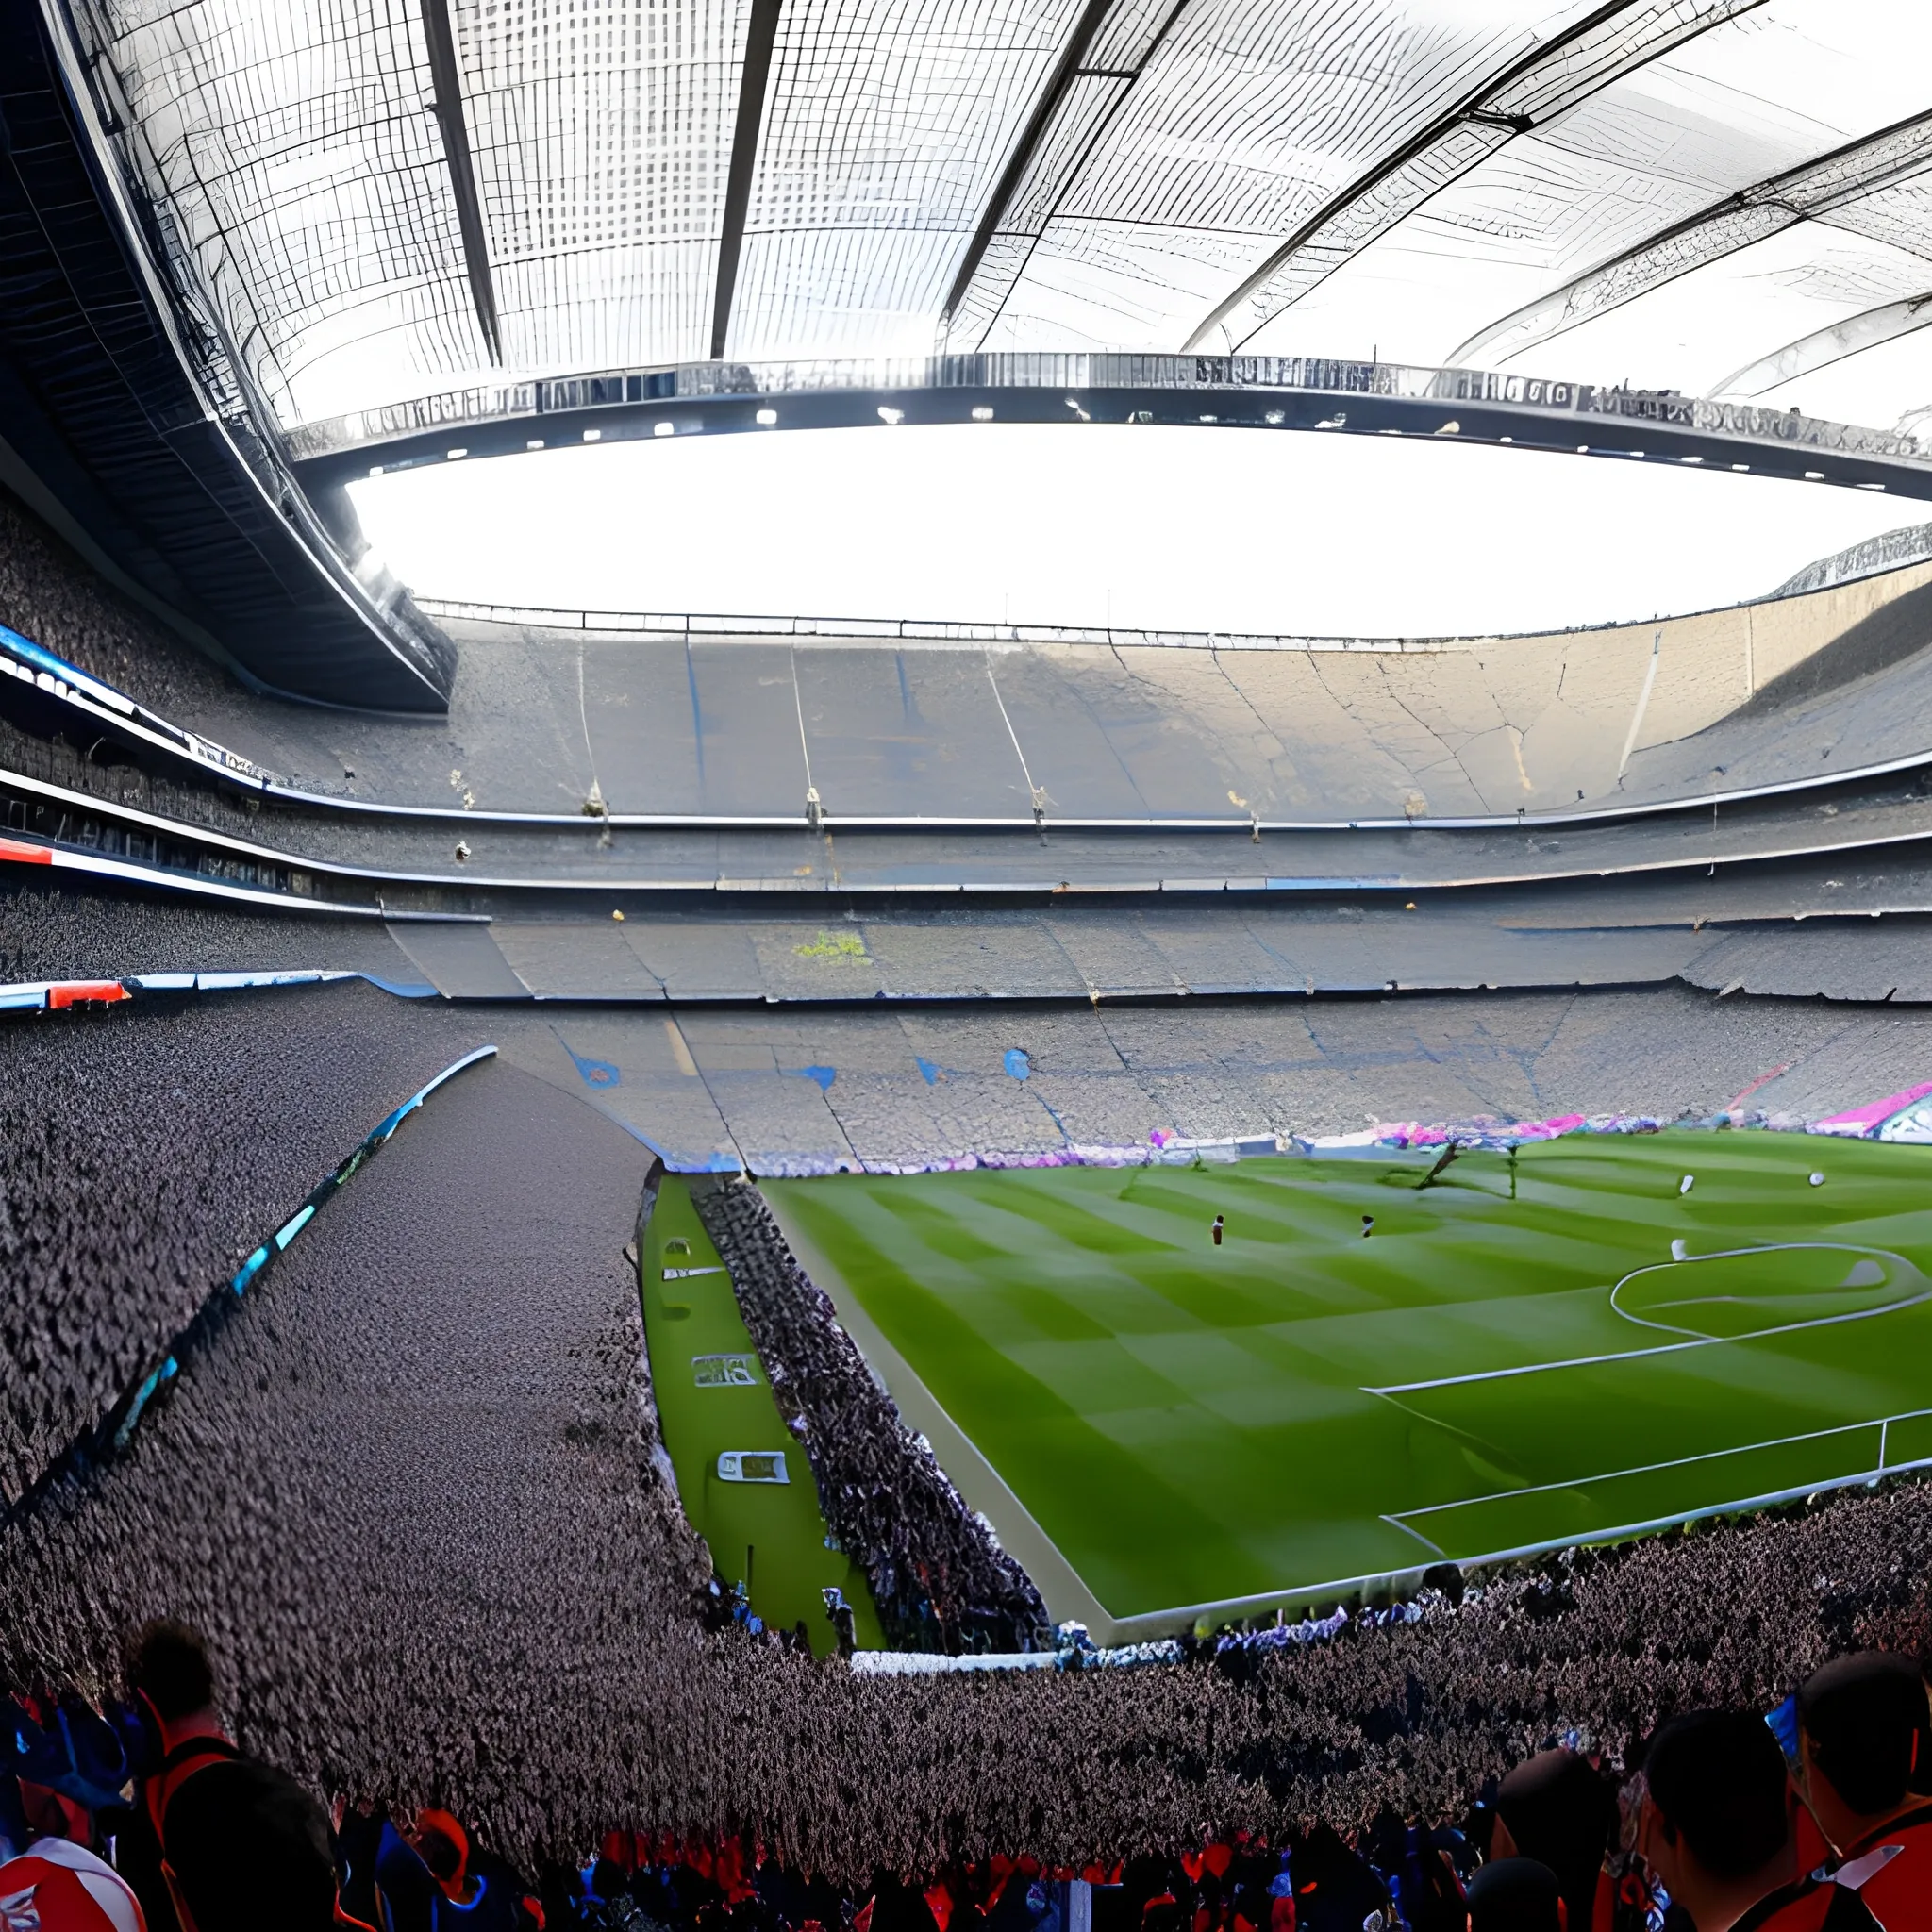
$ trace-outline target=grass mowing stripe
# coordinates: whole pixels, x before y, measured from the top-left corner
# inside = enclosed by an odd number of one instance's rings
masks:
[[[1161,1551],[1207,1540],[1220,1567],[1259,1574],[1236,1537],[1219,1527],[1095,1416],[1080,1414],[1050,1383],[1030,1374],[987,1336],[1006,1326],[1004,1310],[986,1307],[998,1283],[946,1293],[923,1284],[910,1272],[918,1257],[904,1265],[873,1244],[864,1232],[817,1222],[815,1196],[788,1196],[809,1236],[826,1232],[841,1242],[840,1273],[881,1332],[917,1370],[935,1401],[955,1420],[996,1414],[1003,1418],[995,1453],[983,1427],[961,1424],[1060,1549],[1079,1541],[1079,1523],[1096,1511],[1112,1515],[1122,1495],[1133,1493],[1136,1522],[1155,1547],[1139,1536],[1111,1540],[1092,1567],[1075,1564],[1086,1583],[1106,1603],[1108,1591],[1157,1590],[1171,1559]],[[1174,1391],[1157,1381],[1148,1385],[1158,1401],[1171,1400]],[[1123,1379],[1117,1363],[1108,1384],[1118,1397]]]
[[[1932,1256],[1926,1150],[1773,1135],[1669,1134],[1550,1141],[1508,1155],[1468,1152],[1422,1187],[1434,1159],[1333,1162],[1273,1159],[1213,1167],[835,1177],[765,1184],[780,1218],[795,1216],[851,1291],[1116,1618],[1309,1587],[1426,1561],[1420,1534],[1476,1556],[1468,1539],[1494,1531],[1512,1548],[1560,1542],[1653,1515],[1665,1519],[1872,1466],[1881,1417],[1916,1415],[1932,1362],[1932,1305],[1918,1300]],[[1873,1446],[1848,1457],[1834,1448],[1870,1429]],[[1609,1298],[1624,1282],[1638,1282],[1627,1312]],[[1674,1239],[1702,1259],[1672,1263]]]

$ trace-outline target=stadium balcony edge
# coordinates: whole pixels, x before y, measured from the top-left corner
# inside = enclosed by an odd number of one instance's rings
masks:
[[[68,527],[107,558],[123,585],[253,686],[284,696],[361,710],[446,711],[457,649],[391,579],[355,568],[366,551],[344,495],[311,502],[291,474],[279,440],[164,246],[162,224],[124,147],[128,125],[103,94],[113,76],[88,50],[65,0],[0,5],[0,475],[42,509],[51,498]]]

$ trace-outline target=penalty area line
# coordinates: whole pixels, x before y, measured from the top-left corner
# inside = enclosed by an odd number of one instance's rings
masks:
[[[1932,1469],[1932,1457],[1902,1462],[1883,1469],[1870,1470],[1645,1520],[1600,1527],[1503,1549],[1450,1558],[1468,1571],[1564,1549],[1612,1543],[1718,1516],[1746,1513],[1825,1492],[1874,1485],[1885,1476]]]
[[[1380,1520],[1412,1537],[1440,1558],[1447,1560],[1447,1553],[1439,1545],[1426,1537],[1397,1514],[1383,1514]],[[1428,1513],[1422,1509],[1412,1513]],[[1452,1506],[1434,1506],[1441,1507],[1457,1507]]]
[[[1897,1313],[1925,1302],[1932,1294],[1922,1293],[1880,1307],[1810,1319],[1757,1330],[1735,1337],[1710,1336],[1641,1348],[1390,1385],[1361,1385],[1361,1392],[1386,1397],[1454,1386],[1506,1379],[1573,1368],[1600,1365],[1715,1346],[1730,1346]]]
[[[1395,1513],[1385,1520],[1428,1515],[1499,1501],[1568,1490],[1582,1490],[1593,1485],[1828,1438],[1874,1428],[1880,1430],[1879,1474],[1885,1472],[1885,1439],[1890,1423],[1932,1416],[1932,1409],[1921,1409],[1772,1439],[1617,1471],[1597,1473],[1558,1481],[1507,1490]]]

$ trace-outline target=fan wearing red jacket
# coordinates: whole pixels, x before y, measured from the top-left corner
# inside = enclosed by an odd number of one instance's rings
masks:
[[[1932,1729],[1925,1681],[1911,1658],[1869,1651],[1837,1660],[1810,1677],[1799,1692],[1799,1789],[1839,1857],[1825,1880],[1837,1891],[1854,1893],[1881,1932],[1932,1932],[1932,1804],[1914,1788]]]

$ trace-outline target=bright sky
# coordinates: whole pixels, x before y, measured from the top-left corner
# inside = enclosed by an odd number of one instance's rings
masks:
[[[1423,635],[1540,629],[1680,613],[1760,596],[1810,561],[1885,530],[1932,519],[1932,507],[1879,494],[1669,465],[1392,438],[1074,424],[911,426],[703,436],[584,447],[424,468],[351,486],[367,535],[399,576],[426,597],[572,608],[986,621],[1314,635]]]

